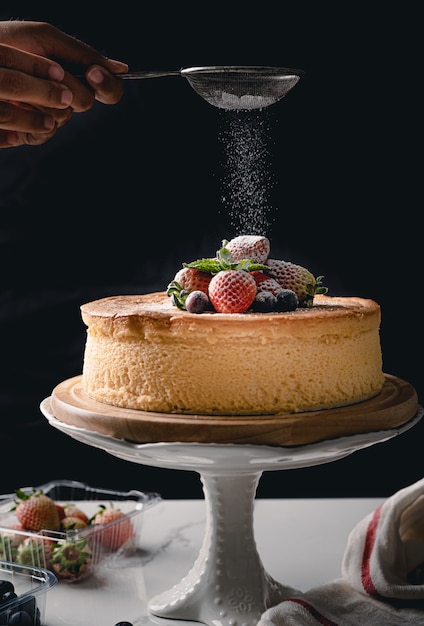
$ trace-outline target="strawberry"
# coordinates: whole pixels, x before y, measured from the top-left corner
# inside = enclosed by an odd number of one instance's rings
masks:
[[[253,301],[256,294],[256,282],[249,272],[268,269],[265,265],[246,258],[235,261],[231,253],[225,246],[227,242],[223,241],[224,247],[217,251],[216,257],[198,260],[188,264],[184,264],[184,268],[193,269],[208,274],[210,278],[208,289],[208,295],[210,302],[217,312],[243,312],[247,310]],[[185,302],[190,292],[179,285],[175,280],[168,285],[167,295],[172,297],[174,305],[186,310]],[[226,295],[223,293],[228,290]]]
[[[189,292],[197,290],[202,291],[207,294],[208,292],[208,288],[211,277],[210,273],[187,267],[184,267],[175,274],[174,281],[178,283],[181,287]]]
[[[11,532],[6,534],[2,533],[2,537],[7,537],[10,541],[12,545],[16,547],[21,543],[24,541],[26,534],[15,533],[14,534],[13,530],[23,531],[26,533],[26,529],[25,529],[19,524],[13,524],[7,527],[11,530]]]
[[[215,310],[219,313],[244,313],[252,304],[255,298],[257,291],[256,281],[250,273],[244,270],[236,269],[229,269],[218,272],[211,280],[209,287],[209,298]]]
[[[89,519],[85,512],[83,512],[80,508],[73,504],[65,504],[64,506],[63,504],[64,513],[65,513],[64,517],[77,517],[81,519],[87,525],[89,521]]]
[[[297,296],[300,307],[312,307],[315,294],[325,293],[329,290],[321,285],[322,276],[315,278],[309,270],[299,265],[287,261],[281,260],[268,259],[266,264],[269,268],[269,276],[273,278],[284,288],[295,292]]]
[[[86,538],[78,541],[71,541],[59,542],[55,544],[50,557],[50,565],[58,577],[62,579],[75,579],[79,578],[89,571],[90,565],[92,558],[92,553],[88,545]]]
[[[84,528],[87,526],[87,522],[86,522],[80,517],[75,515],[75,516],[68,515],[61,520],[61,530],[68,530]]]
[[[14,533],[13,530],[24,531],[24,529],[20,525],[16,524],[10,526],[10,532],[3,532],[0,541],[0,559],[6,561],[15,561],[16,559],[17,550],[22,542],[25,540],[26,534],[26,530],[24,534]]]
[[[251,273],[255,280],[257,285],[257,292],[259,293],[265,291],[271,292],[275,296],[282,290],[282,286],[273,278],[261,271],[253,271]]]
[[[33,537],[28,537],[17,547],[16,561],[20,564],[44,568],[48,564],[53,545],[50,540]]]
[[[226,247],[233,256],[234,261],[239,261],[243,259],[249,259],[258,263],[265,264],[270,252],[270,241],[265,236],[253,235],[243,235],[232,238],[229,242],[223,240],[223,247]]]
[[[209,307],[208,288],[212,275],[213,274],[193,268],[185,267],[177,272],[173,281],[168,284],[166,294],[171,297],[174,306],[196,313],[202,313]],[[191,294],[197,294],[190,298]],[[187,306],[187,298],[189,302]]]
[[[59,530],[60,526],[60,521],[57,508],[53,500],[48,496],[39,491],[34,490],[28,494],[21,490],[16,490],[17,498],[16,515],[21,525],[27,530],[38,532],[43,529],[52,530]]]
[[[55,503],[56,508],[58,512],[60,522],[66,515],[66,514],[63,506],[59,504]]]
[[[99,535],[100,542],[106,549],[113,551],[117,550],[130,540],[134,539],[134,534],[131,522],[120,509],[116,509],[112,506],[107,508],[102,506],[100,511],[93,517],[91,523],[94,525],[101,525],[105,527]]]

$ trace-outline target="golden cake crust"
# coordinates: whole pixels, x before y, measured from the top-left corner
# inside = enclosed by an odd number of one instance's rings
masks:
[[[224,415],[274,414],[282,411],[289,412],[309,411],[354,403],[372,397],[381,391],[384,381],[379,333],[381,307],[373,300],[355,297],[343,298],[315,295],[313,307],[285,313],[255,313],[231,314],[212,313],[192,314],[175,307],[163,291],[144,295],[112,296],[81,305],[81,317],[88,328],[83,371],[83,386],[89,396],[101,402],[128,408],[169,413]]]
[[[328,326],[320,326],[324,320],[327,325],[332,319],[338,326],[343,319],[348,325],[358,320],[361,324],[368,320],[373,328],[376,322],[380,324],[380,307],[374,300],[355,297],[332,297],[318,294],[314,298],[314,307],[283,313],[250,313],[235,314],[215,313],[191,314],[172,305],[171,299],[163,291],[140,295],[111,296],[81,305],[81,312],[84,323],[89,326],[94,322],[107,333],[122,332],[127,329],[130,334],[141,330],[144,324],[153,321],[159,333],[162,327],[168,332],[171,327],[175,327],[179,333],[182,325],[193,331],[197,329],[202,333],[206,328],[212,328],[216,332],[228,332],[229,327],[248,332],[272,329],[282,333],[292,334],[295,325],[297,334],[316,332],[327,332]]]

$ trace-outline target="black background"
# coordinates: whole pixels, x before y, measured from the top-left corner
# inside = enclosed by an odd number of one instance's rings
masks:
[[[108,56],[129,62],[131,69],[175,69],[195,65],[274,65],[301,68],[306,74],[285,99],[263,112],[270,133],[269,170],[276,181],[269,200],[273,208],[269,233],[274,256],[309,266],[315,275],[323,275],[331,295],[356,295],[376,299],[382,307],[381,337],[385,371],[414,384],[421,399],[424,394],[420,364],[422,348],[421,161],[418,10],[410,3],[291,2],[247,4],[225,3],[135,5],[124,1],[110,10],[102,3],[74,3],[53,9],[46,4],[14,2],[10,9],[2,2],[0,18],[45,20],[97,47]],[[164,288],[182,262],[213,255],[222,240],[235,234],[222,201],[223,153],[219,137],[227,121],[226,114],[203,101],[180,76],[125,83],[124,99],[114,108],[96,104],[90,112],[78,114],[46,145],[0,151],[0,201],[2,278],[0,320],[2,382],[0,407],[4,443],[12,460],[0,482],[2,492],[59,478],[75,478],[100,486],[158,491],[168,498],[203,497],[199,478],[196,473],[155,469],[123,461],[72,440],[47,425],[37,406],[58,382],[80,373],[85,331],[79,316],[80,303],[106,294]],[[422,477],[423,423],[401,436],[351,455],[343,460],[312,468],[264,473],[258,487],[258,497],[386,496]]]

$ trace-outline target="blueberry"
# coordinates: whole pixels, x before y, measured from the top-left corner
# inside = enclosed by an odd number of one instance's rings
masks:
[[[267,291],[258,292],[252,305],[252,310],[259,312],[270,312],[275,310],[276,306],[276,298],[271,292]]]
[[[190,293],[185,300],[185,307],[188,312],[198,314],[202,313],[208,309],[209,305],[209,299],[206,293],[199,290],[195,290]]]
[[[294,311],[298,306],[298,299],[296,294],[294,291],[287,289],[283,289],[279,291],[276,297],[276,310],[282,312]]]
[[[10,590],[9,591],[5,591],[0,597],[0,605],[5,604],[5,603],[15,599],[17,598],[17,594],[14,591]]]
[[[30,595],[23,598],[19,599],[16,607],[18,611],[24,611],[30,615],[36,614],[37,608],[35,596]]]
[[[14,592],[14,586],[12,582],[8,580],[3,579],[1,580],[0,581],[0,603],[2,602],[2,598],[5,593],[10,592]]]
[[[33,626],[34,624],[33,620],[27,612],[23,611],[17,611],[10,615],[8,622],[8,625],[21,626]]]

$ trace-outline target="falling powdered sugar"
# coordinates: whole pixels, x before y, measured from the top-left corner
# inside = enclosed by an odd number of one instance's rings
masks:
[[[219,137],[224,149],[224,161],[223,190],[221,199],[222,203],[227,210],[233,227],[237,235],[246,234],[255,234],[266,235],[270,225],[268,215],[271,209],[269,202],[269,194],[275,182],[269,171],[269,146],[270,142],[268,118],[265,112],[248,113],[240,111],[236,113],[228,112],[222,115],[223,127]]]

